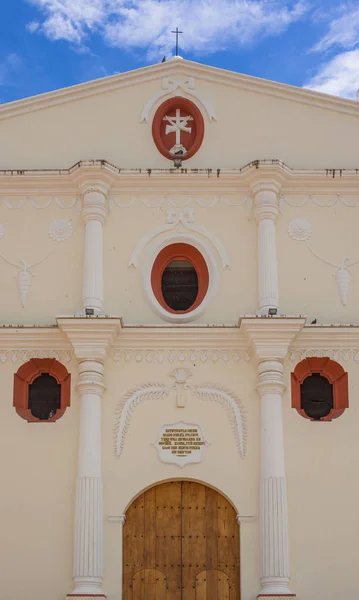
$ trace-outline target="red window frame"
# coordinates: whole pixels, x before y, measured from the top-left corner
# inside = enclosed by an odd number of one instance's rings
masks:
[[[175,314],[186,314],[195,310],[203,301],[207,293],[209,285],[209,271],[205,260],[200,251],[192,245],[184,243],[174,243],[164,248],[160,251],[155,260],[151,272],[151,283],[153,292],[158,302],[167,312]],[[168,306],[163,296],[162,289],[162,276],[164,271],[168,264],[175,260],[187,261],[191,263],[196,271],[198,280],[198,293],[194,304],[188,309],[184,311],[177,311]]]
[[[70,405],[71,383],[71,376],[68,372],[65,366],[55,359],[35,359],[35,357],[20,367],[14,377],[14,381],[13,404],[19,416],[28,422],[39,422],[43,423],[54,422],[61,418]],[[31,411],[28,406],[29,398],[29,385],[43,373],[47,373],[56,379],[57,383],[61,385],[61,392],[60,409],[57,409],[56,414],[47,420],[41,420],[32,415]]]
[[[320,419],[320,421],[331,421],[341,416],[349,405],[348,378],[348,374],[340,364],[326,357],[320,358],[312,357],[305,359],[296,365],[293,373],[291,373],[291,387],[292,405],[302,417],[312,420],[304,411],[301,407],[301,398],[300,387],[306,378],[315,373],[319,374],[327,379],[333,386],[333,408],[327,416]]]

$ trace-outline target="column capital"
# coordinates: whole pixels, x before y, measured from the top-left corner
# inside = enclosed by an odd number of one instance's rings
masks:
[[[264,360],[258,364],[258,380],[257,389],[261,397],[262,395],[269,394],[279,394],[281,397],[287,386],[283,381],[283,362],[280,360]]]
[[[259,316],[254,318],[242,318],[240,321],[240,328],[247,338],[254,351],[257,361],[260,363],[264,361],[283,361],[287,354],[289,346],[292,341],[304,326],[306,319],[302,317]]]
[[[254,196],[261,192],[271,192],[277,195],[280,193],[281,188],[281,184],[279,180],[275,178],[271,177],[260,177],[253,180],[250,185],[250,188]]]
[[[254,196],[254,213],[257,223],[263,219],[269,219],[275,222],[279,214],[279,200],[278,198],[281,186],[277,180],[269,178],[267,179],[260,179],[251,183],[251,189]]]
[[[76,358],[80,361],[95,361],[103,363],[105,358],[117,335],[121,328],[121,318],[110,318],[98,316],[96,317],[57,317],[58,328],[65,334],[73,346]]]
[[[107,194],[110,187],[100,181],[96,181],[94,182],[87,182],[81,185],[80,186],[83,198],[82,207],[82,215],[85,222],[86,223],[91,220],[96,220],[104,224],[109,213],[109,207]]]

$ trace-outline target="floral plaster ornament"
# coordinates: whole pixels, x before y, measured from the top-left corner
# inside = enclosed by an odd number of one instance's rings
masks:
[[[306,220],[302,218],[298,218],[291,221],[288,226],[288,232],[291,238],[298,241],[306,241],[311,237],[312,233],[312,225]]]
[[[64,219],[57,219],[50,223],[48,231],[49,237],[53,240],[57,242],[62,242],[70,238],[73,230],[71,221]]]
[[[329,265],[336,268],[335,278],[340,299],[343,306],[347,306],[351,275],[349,268],[359,263],[359,260],[351,262],[348,258],[344,259],[341,264],[337,264],[322,257],[313,249],[308,241],[312,234],[312,225],[306,220],[302,218],[298,218],[291,221],[288,226],[288,233],[291,238],[298,241],[304,242],[310,251],[316,258]]]

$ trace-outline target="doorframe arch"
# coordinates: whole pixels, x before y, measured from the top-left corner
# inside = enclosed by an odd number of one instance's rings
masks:
[[[155,482],[144,487],[133,496],[127,504],[124,509],[123,514],[125,516],[128,510],[134,501],[144,493],[149,490],[157,486],[165,483],[169,483],[173,481],[187,481],[197,483],[205,486],[215,491],[220,494],[226,499],[236,512],[237,515],[240,515],[240,511],[236,505],[228,495],[222,490],[216,486],[202,479],[180,476],[177,477],[172,477],[161,479]]]

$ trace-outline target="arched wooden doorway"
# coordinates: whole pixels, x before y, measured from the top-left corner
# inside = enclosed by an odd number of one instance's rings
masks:
[[[239,529],[234,508],[220,493],[199,483],[187,481],[174,481],[155,486],[142,494],[132,503],[127,512],[124,530],[123,600],[240,600],[240,578]]]

